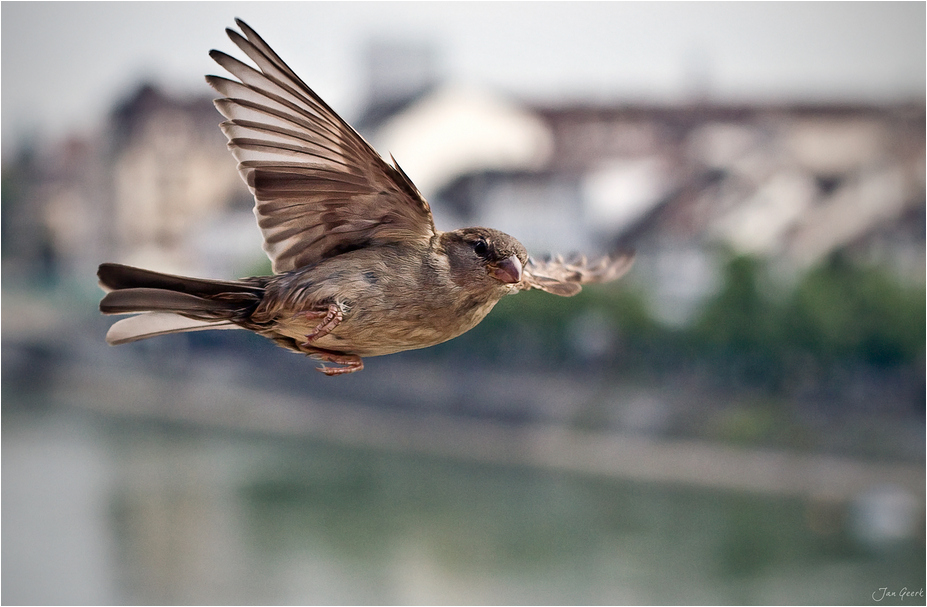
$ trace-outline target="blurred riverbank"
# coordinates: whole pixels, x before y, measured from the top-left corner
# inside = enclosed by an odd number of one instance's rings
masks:
[[[457,460],[536,467],[625,480],[641,480],[847,502],[874,485],[895,485],[915,495],[924,495],[924,468],[916,463],[875,462],[823,454],[756,449],[689,440],[670,439],[614,432],[581,431],[566,424],[547,421],[502,421],[425,408],[422,403],[406,402],[404,407],[385,407],[375,401],[356,402],[330,397],[253,388],[238,381],[236,372],[246,361],[214,360],[194,363],[182,379],[117,367],[101,368],[76,364],[59,368],[44,399],[119,418],[132,418],[264,435],[310,438],[349,446],[450,457]],[[418,362],[387,363],[389,377],[399,378],[398,386],[380,385],[382,392],[419,392],[442,382],[427,379],[441,375],[441,366]],[[500,382],[497,374],[472,374],[475,385]],[[532,377],[513,377],[513,383],[531,383]]]

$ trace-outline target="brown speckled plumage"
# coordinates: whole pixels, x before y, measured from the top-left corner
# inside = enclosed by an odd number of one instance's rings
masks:
[[[429,205],[398,165],[387,163],[304,83],[249,26],[236,20],[244,35],[227,29],[230,39],[258,66],[258,70],[216,50],[209,54],[239,81],[208,75],[207,80],[223,97],[214,103],[227,120],[220,125],[255,201],[254,210],[275,275],[230,282],[172,276],[116,264],[101,264],[97,277],[107,293],[99,306],[105,314],[142,313],[115,323],[107,335],[108,343],[119,344],[168,333],[208,329],[242,328],[254,331],[284,346],[338,366],[319,368],[329,376],[363,369],[362,358],[431,346],[458,336],[478,324],[502,296],[535,287],[562,296],[575,295],[583,283],[616,280],[631,266],[632,254],[618,254],[589,262],[584,258],[534,261],[515,238],[494,229],[476,227],[444,232],[436,231]]]

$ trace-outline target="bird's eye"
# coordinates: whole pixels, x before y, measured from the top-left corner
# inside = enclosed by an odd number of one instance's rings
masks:
[[[473,250],[478,256],[483,257],[487,254],[488,250],[488,246],[485,240],[479,238],[473,245]]]

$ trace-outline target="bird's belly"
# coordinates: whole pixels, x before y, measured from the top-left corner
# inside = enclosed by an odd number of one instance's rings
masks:
[[[361,306],[351,310],[331,332],[309,342],[311,347],[362,356],[376,356],[432,346],[456,337],[472,328],[482,320],[494,305],[493,301],[461,312],[442,307],[437,309],[395,307],[387,309],[378,308],[368,309]],[[307,335],[314,331],[319,321],[296,320],[276,325],[277,332],[292,338],[299,343],[304,343]]]

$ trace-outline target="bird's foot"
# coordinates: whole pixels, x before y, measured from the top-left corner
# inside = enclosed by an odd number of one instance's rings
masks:
[[[344,354],[316,348],[305,348],[302,350],[315,360],[321,361],[323,364],[316,369],[329,376],[341,375],[363,370],[364,366],[363,362],[360,356],[348,354]],[[324,363],[333,363],[337,365],[343,365],[336,367],[327,367]]]
[[[312,332],[306,335],[306,341],[300,345],[308,348],[312,342],[328,334],[342,322],[343,318],[343,313],[341,307],[333,303],[328,306],[327,311],[311,310],[303,311],[298,314],[312,320],[321,318],[321,321]]]
[[[320,371],[326,375],[343,375],[346,373],[351,373],[364,370],[364,361],[356,354],[347,354],[304,344],[298,344],[295,348],[310,358],[321,362],[322,366],[316,367],[316,371]],[[331,363],[342,366],[336,367],[326,367],[324,363]]]
[[[333,376],[351,373],[363,370],[364,364],[361,358],[355,355],[345,355],[340,360],[330,361],[344,366],[334,367],[326,367],[324,364],[316,369],[328,376]]]

